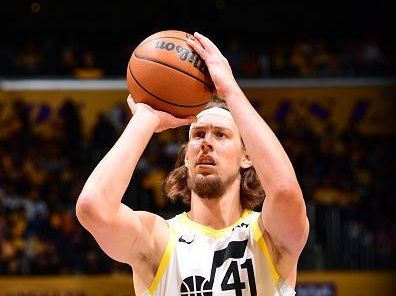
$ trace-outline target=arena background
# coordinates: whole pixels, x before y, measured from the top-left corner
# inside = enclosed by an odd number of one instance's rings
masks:
[[[132,295],[132,276],[129,268],[108,258],[76,220],[74,206],[79,193],[90,171],[116,140],[130,116],[125,100],[127,93],[125,74],[127,62],[135,46],[148,35],[161,30],[172,29],[201,32],[215,41],[228,59],[241,85],[255,107],[276,132],[294,164],[306,201],[311,228],[308,242],[299,262],[297,295],[393,295],[395,290],[395,194],[393,189],[395,136],[395,10],[391,1],[303,2],[217,0],[213,1],[76,1],[2,1],[0,12],[0,22],[3,27],[0,54],[0,295]],[[179,144],[187,139],[185,128],[154,136],[139,164],[124,199],[133,209],[149,210],[168,217],[184,209],[182,205],[168,203],[161,191],[161,180],[171,170]]]

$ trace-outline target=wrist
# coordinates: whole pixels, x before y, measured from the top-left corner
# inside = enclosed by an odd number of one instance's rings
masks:
[[[239,86],[235,80],[234,80],[224,85],[216,90],[218,96],[226,101],[230,97],[234,94],[241,90]]]
[[[159,126],[160,124],[160,119],[157,114],[147,109],[143,108],[136,110],[136,111],[131,120],[135,122],[139,125],[148,129],[152,130],[153,133]]]

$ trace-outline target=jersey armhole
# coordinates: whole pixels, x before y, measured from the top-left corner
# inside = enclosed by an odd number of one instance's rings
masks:
[[[259,225],[258,219],[261,217],[258,218],[252,222],[251,227],[252,232],[254,240],[257,244],[262,252],[266,260],[268,265],[271,272],[272,278],[275,284],[277,287],[280,277],[276,269],[268,249],[268,247],[266,243],[263,235],[259,226]]]
[[[160,263],[154,278],[148,290],[151,296],[152,295],[153,295],[157,288],[166,270],[169,265],[170,260],[174,252],[175,244],[175,238],[176,236],[175,231],[171,225],[169,225],[169,235],[167,244],[164,252],[160,261]]]

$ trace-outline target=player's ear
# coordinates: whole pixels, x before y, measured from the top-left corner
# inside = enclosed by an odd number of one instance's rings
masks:
[[[183,166],[188,167],[189,161],[187,154],[188,143],[184,143],[186,144],[183,144],[180,151],[179,152],[176,163],[177,163],[178,166]]]
[[[252,161],[250,159],[249,155],[245,153],[241,161],[241,163],[240,167],[244,169],[246,169],[252,166]]]

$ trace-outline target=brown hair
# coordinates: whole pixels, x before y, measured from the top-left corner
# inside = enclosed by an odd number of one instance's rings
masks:
[[[191,192],[187,185],[187,179],[188,173],[184,161],[187,145],[183,144],[178,154],[174,170],[170,172],[170,173],[163,183],[163,188],[167,196],[173,201],[174,201],[180,198],[185,204],[189,205],[191,201]],[[264,189],[262,187],[256,172],[253,166],[246,169],[240,169],[241,178],[240,191],[241,204],[243,208],[250,209],[254,209],[260,205],[261,205],[264,199],[265,195]],[[216,98],[209,102],[205,109],[211,108],[216,106],[224,109],[229,110],[225,101],[218,98]]]

